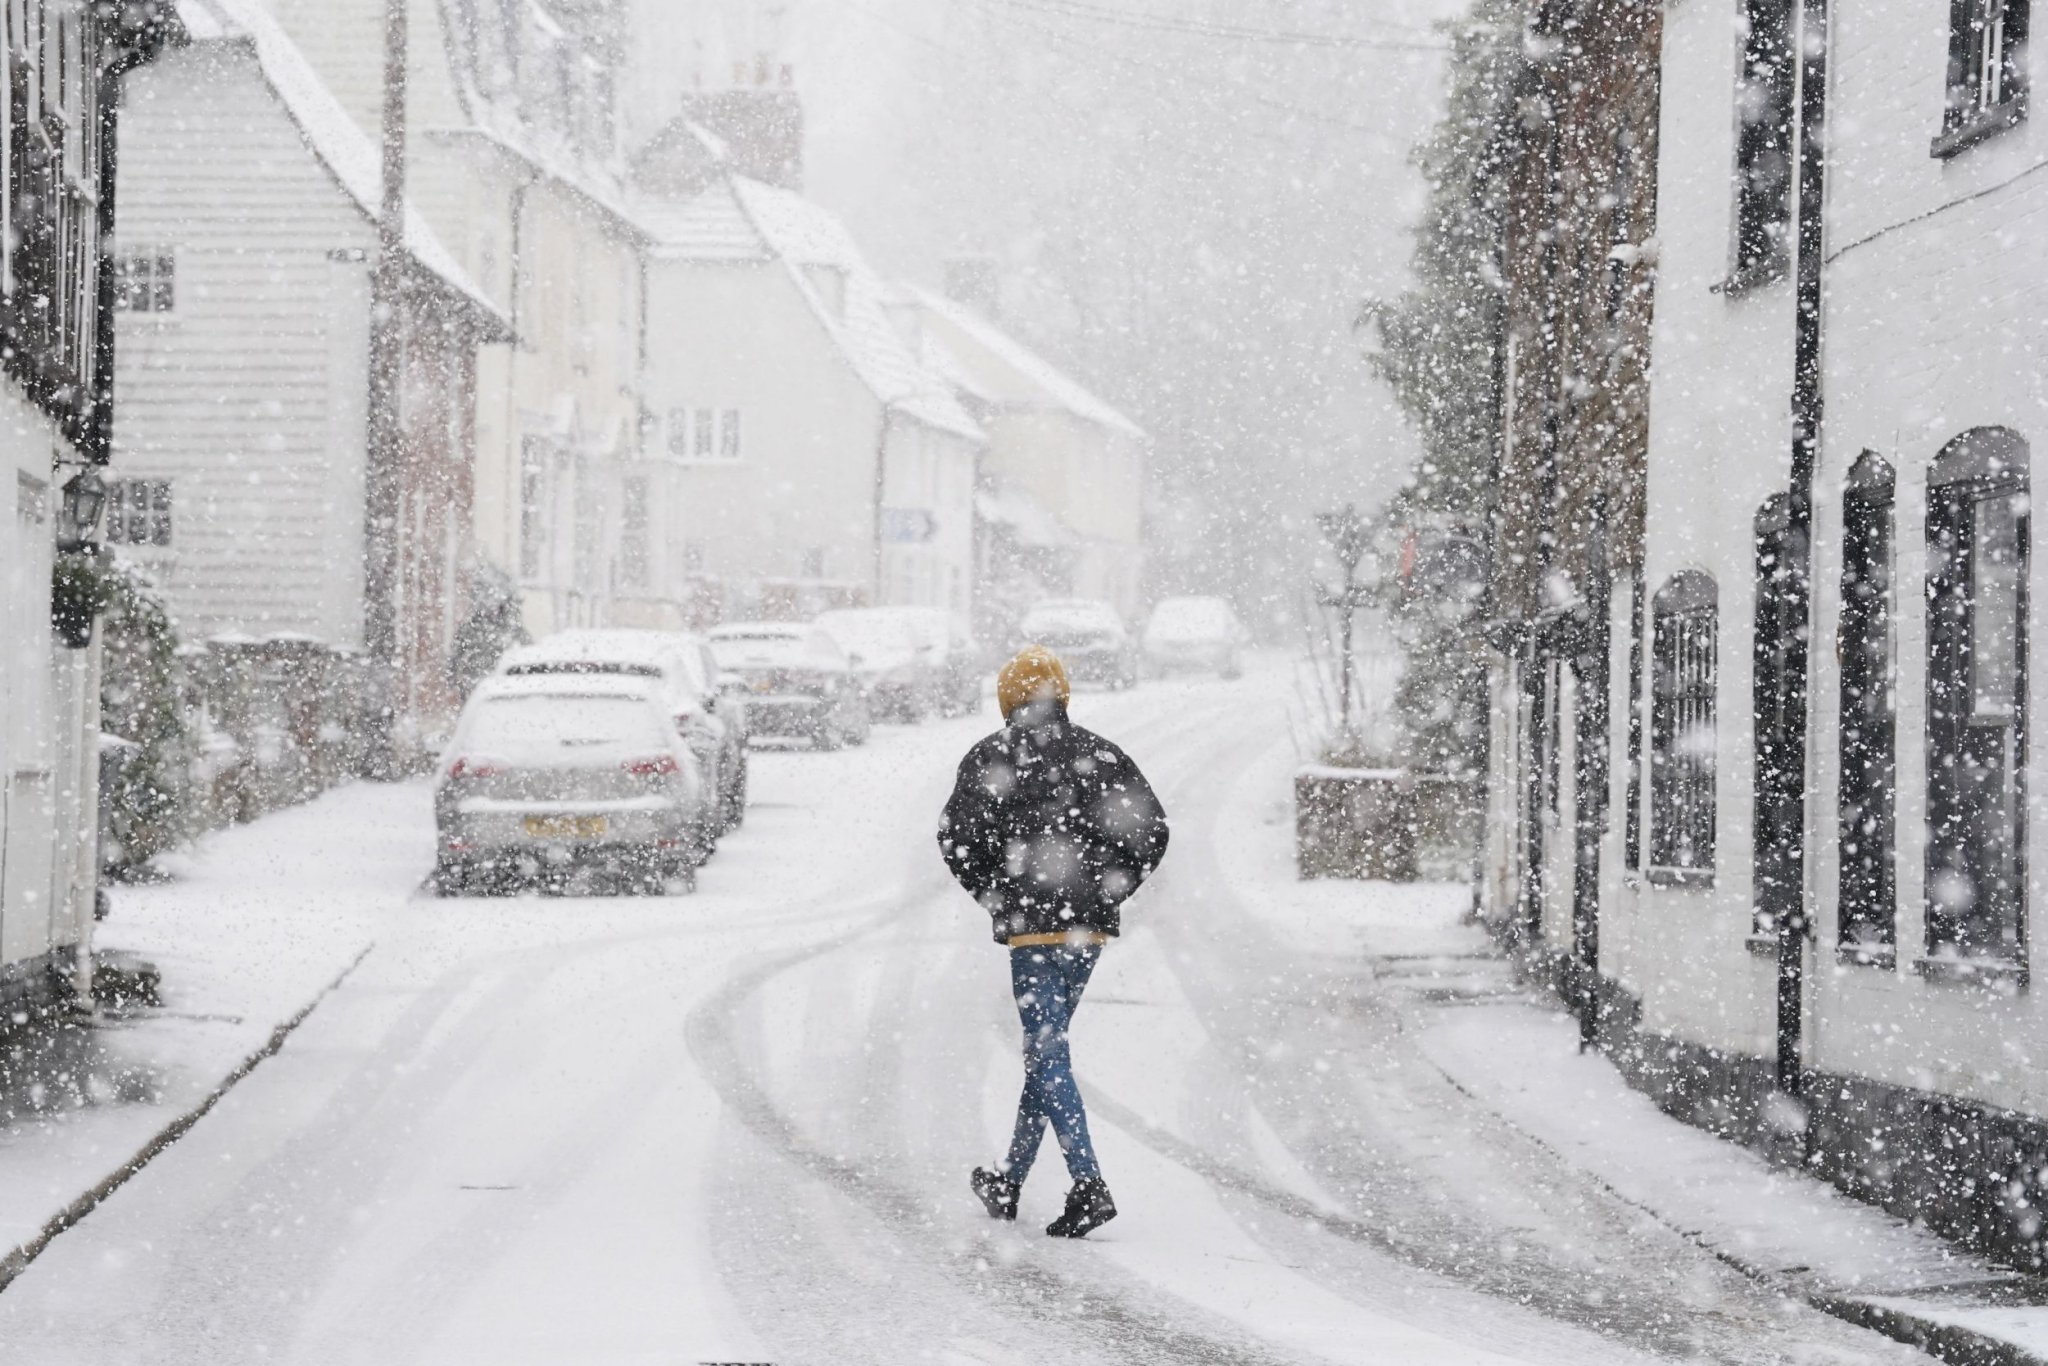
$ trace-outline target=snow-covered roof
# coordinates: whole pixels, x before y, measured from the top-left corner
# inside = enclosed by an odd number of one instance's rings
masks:
[[[665,258],[733,262],[766,262],[773,255],[728,183],[722,177],[694,198],[682,203],[650,202],[635,206],[635,216],[656,238],[655,255]]]
[[[951,299],[912,284],[902,288],[925,309],[945,324],[957,342],[963,342],[1003,373],[1008,383],[997,386],[983,382],[982,389],[999,388],[1003,394],[995,402],[1059,408],[1089,422],[1143,441],[1145,434],[1130,419],[984,317]]]
[[[1077,543],[1080,538],[1038,500],[1022,490],[998,487],[976,492],[975,511],[984,521],[1008,527],[1014,540],[1021,545],[1045,548],[1069,547]]]
[[[839,218],[799,194],[721,170],[698,195],[682,203],[648,203],[634,208],[639,221],[657,235],[656,256],[671,260],[782,263],[832,340],[867,387],[887,406],[931,427],[980,441],[984,433],[960,402],[948,380],[926,368],[901,337],[889,316],[890,288],[869,264]],[[837,275],[836,299],[827,297],[813,271],[822,269]]]
[[[177,0],[177,14],[193,43],[241,43],[253,50],[262,74],[300,130],[303,139],[366,216],[375,221],[381,213],[381,152],[328,90],[311,65],[262,5],[249,0]],[[509,334],[509,321],[468,276],[421,215],[408,208],[404,233],[405,249],[417,265],[447,285],[500,330]]]

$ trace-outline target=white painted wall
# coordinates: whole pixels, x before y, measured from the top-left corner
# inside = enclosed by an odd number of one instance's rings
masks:
[[[1925,950],[1925,515],[1928,466],[1947,441],[1976,426],[2010,426],[2041,451],[2048,429],[2048,183],[2038,176],[2045,132],[2032,121],[1946,161],[1928,155],[1943,107],[1947,12],[1921,7],[1834,7],[1826,286],[1827,421],[1817,485],[1808,878],[1819,915],[1805,1039],[1813,1065],[2048,1114],[2048,1013],[2033,995],[1920,977],[1912,964]],[[1660,171],[1660,255],[1650,410],[1648,590],[1688,567],[1712,572],[1719,586],[1718,863],[1712,888],[1683,889],[1640,882],[1619,867],[1626,766],[1626,713],[1615,715],[1615,807],[1602,931],[1603,969],[1644,999],[1646,1028],[1760,1056],[1773,1048],[1773,962],[1745,951],[1751,895],[1753,516],[1763,500],[1786,486],[1789,472],[1792,294],[1785,281],[1734,298],[1711,290],[1728,268],[1736,31],[1731,3],[1687,3],[1667,10]],[[1882,454],[1898,472],[1895,575],[1898,730],[1897,964],[1837,964],[1836,837],[1842,484],[1848,467],[1865,448]],[[2031,621],[2033,714],[2048,715],[2040,536],[2036,525]],[[2036,817],[2029,827],[2030,917],[2038,927],[2048,863],[2048,823]],[[2027,777],[2037,802],[2048,781],[2038,727]],[[1626,679],[1626,594],[1617,604],[1616,680]],[[2048,78],[2037,44],[2032,79]]]
[[[1925,980],[1912,968],[1925,944],[1925,512],[1930,464],[1946,443],[1974,426],[2005,425],[2029,440],[2038,491],[2048,433],[2048,183],[2036,173],[2048,144],[2039,116],[1945,161],[1927,154],[1940,122],[1946,54],[1946,10],[1836,7],[1827,325],[1829,422],[1817,492],[1815,739],[1816,886],[1821,970],[1815,974],[1810,1053],[1818,1065],[1981,1100],[2038,1115],[2048,1113],[2048,1017],[2037,992],[2010,994],[1964,983]],[[1831,647],[1839,626],[1842,486],[1848,467],[1865,448],[1880,453],[1897,471],[1896,516],[1898,821],[1896,965],[1831,966],[1838,933],[1838,862],[1833,826],[1839,780],[1839,674]],[[2038,813],[2048,784],[2041,717],[2048,716],[2048,620],[2044,620],[2043,539],[2038,515],[2031,549],[2030,682],[2031,735],[2028,915],[2037,947],[2048,906],[2048,822]],[[2037,42],[2031,55],[2033,84],[2048,80],[2048,62]]]
[[[58,769],[66,754],[66,737],[60,736],[52,680],[52,649],[49,619],[53,529],[51,519],[58,497],[52,469],[55,456],[64,449],[49,418],[27,401],[11,380],[0,380],[0,503],[0,575],[0,637],[8,642],[0,656],[0,848],[0,971],[48,952],[57,941],[51,885],[53,871],[54,807]]]
[[[673,412],[706,408],[741,412],[743,450],[739,461],[681,459],[686,541],[697,548],[706,575],[736,581],[799,576],[809,550],[822,550],[824,577],[874,587],[876,469],[883,437],[882,407],[820,324],[810,304],[781,263],[656,260],[650,271],[650,349],[661,359],[649,375],[648,402],[660,420],[665,452]]]
[[[1736,75],[1740,41],[1733,0],[1672,6],[1665,17],[1657,222],[1660,247],[1650,375],[1647,582],[1651,596],[1681,570],[1705,570],[1719,587],[1716,876],[1710,887],[1643,883],[1636,908],[1615,907],[1605,922],[1626,921],[1604,959],[1610,973],[1644,984],[1644,1026],[1707,1045],[1766,1053],[1772,1043],[1770,966],[1744,948],[1752,923],[1753,686],[1750,647],[1753,606],[1753,525],[1757,509],[1789,481],[1793,285],[1788,277],[1735,295],[1714,290],[1731,270]]]

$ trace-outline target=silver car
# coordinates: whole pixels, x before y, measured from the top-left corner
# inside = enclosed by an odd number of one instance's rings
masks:
[[[560,890],[581,874],[595,874],[613,885],[640,892],[693,891],[696,871],[708,854],[709,838],[702,821],[704,789],[697,759],[668,714],[651,679],[596,674],[493,677],[480,683],[465,707],[438,770],[435,797],[438,845],[435,885],[444,896],[514,883]]]

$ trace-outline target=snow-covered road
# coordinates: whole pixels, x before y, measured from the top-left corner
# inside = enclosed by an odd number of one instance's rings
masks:
[[[966,1169],[997,1154],[1019,1078],[1005,964],[980,915],[947,881],[930,833],[958,755],[989,720],[884,731],[863,751],[759,755],[753,813],[688,898],[434,901],[416,892],[431,851],[422,789],[381,789],[382,818],[327,836],[356,874],[352,905],[381,888],[373,951],[271,1060],[0,1294],[0,1361],[12,1363],[898,1363],[1375,1363],[1864,1362],[1921,1358],[1764,1289],[1505,1123],[1436,1068],[1406,1028],[1397,991],[1290,934],[1266,912],[1278,829],[1248,830],[1255,796],[1285,779],[1285,688],[1274,674],[1234,683],[1170,683],[1076,700],[1076,718],[1116,737],[1153,776],[1176,826],[1167,866],[1134,904],[1078,1018],[1075,1053],[1122,1218],[1080,1245],[1042,1237],[1065,1181],[1049,1153],[1014,1228],[990,1225],[965,1189]]]

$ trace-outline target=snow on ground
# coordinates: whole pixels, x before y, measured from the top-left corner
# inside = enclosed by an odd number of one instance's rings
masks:
[[[1457,1038],[1414,1027],[1418,982],[1498,1005],[1500,977],[1450,889],[1294,883],[1287,855],[1284,670],[1269,666],[1232,685],[1193,679],[1077,698],[1074,714],[1126,745],[1159,785],[1176,829],[1166,868],[1136,899],[1081,1011],[1074,1044],[1101,1151],[1124,1216],[1079,1245],[1042,1237],[1066,1183],[1049,1142],[1015,1227],[990,1224],[965,1190],[966,1169],[999,1153],[1020,1078],[1006,963],[978,910],[945,879],[931,831],[958,754],[993,718],[883,731],[862,751],[760,753],[750,822],[719,851],[694,897],[440,900],[415,895],[431,854],[419,788],[358,788],[219,838],[177,885],[124,895],[109,936],[162,961],[173,1003],[123,1036],[198,1088],[372,942],[374,948],[269,1062],[0,1294],[0,1359],[50,1363],[774,1361],[780,1363],[1555,1363],[1883,1361],[1904,1351],[1759,1287],[1585,1173],[1579,1148],[1540,1141],[1443,1075]],[[146,1130],[180,1102],[168,1089],[162,1105],[109,1106],[65,1122]],[[18,1131],[0,1164],[66,1147]]]
[[[251,825],[209,834],[193,853],[170,860],[178,877],[165,885],[110,888],[113,910],[98,934],[102,950],[131,950],[162,968],[165,1005],[98,1030],[77,1087],[49,1082],[66,1102],[0,1132],[0,1249],[26,1243],[65,1205],[130,1161],[171,1118],[197,1106],[240,1063],[264,1045],[277,1025],[310,1004],[371,943],[383,921],[404,907],[432,859],[431,811],[424,785],[390,788],[349,787]]]

